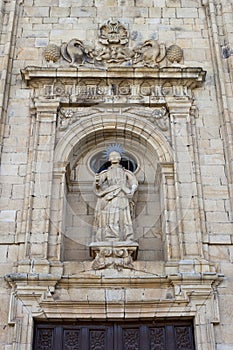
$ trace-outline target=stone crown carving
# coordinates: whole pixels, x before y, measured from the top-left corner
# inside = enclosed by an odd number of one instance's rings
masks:
[[[98,67],[105,67],[109,65],[115,65],[136,66],[140,65],[152,68],[157,67],[165,58],[172,63],[179,63],[183,57],[183,52],[181,48],[174,44],[166,48],[165,44],[152,39],[146,41],[134,47],[129,47],[129,35],[126,27],[118,20],[113,19],[108,21],[100,27],[99,34],[99,43],[103,46],[99,47],[92,47],[85,44],[84,42],[77,38],[73,38],[67,43],[63,43],[60,48],[53,44],[49,44],[44,51],[44,56],[46,60],[55,62],[59,60],[60,57],[74,66],[80,66],[90,64]]]
[[[124,45],[128,43],[128,33],[126,27],[117,20],[112,19],[114,20],[108,20],[106,24],[105,24],[100,27],[100,31],[99,42],[103,44],[104,45],[115,44],[119,44]]]

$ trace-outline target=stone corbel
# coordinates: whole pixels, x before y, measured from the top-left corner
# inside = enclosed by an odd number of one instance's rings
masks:
[[[205,298],[212,302],[216,302],[216,285],[220,284],[223,279],[224,279],[224,275],[213,272],[193,273],[188,272],[186,273],[176,273],[168,275],[168,279],[169,279],[174,289],[174,295],[177,300],[186,300],[190,301],[195,300],[197,301]],[[216,322],[218,318],[218,313],[215,306],[213,316]]]
[[[138,243],[134,242],[130,242],[124,241],[122,242],[94,242],[90,244],[90,254],[94,259],[92,266],[93,269],[96,270],[107,268],[117,268],[115,269],[120,270],[123,268],[133,269],[134,268],[133,264],[133,260],[136,260],[137,256],[138,248]]]
[[[19,305],[21,305],[22,313],[26,315],[30,314],[34,317],[39,316],[43,313],[40,307],[40,302],[42,301],[51,299],[54,292],[57,284],[62,277],[59,275],[46,274],[28,273],[13,273],[5,276],[5,279],[9,284],[12,288],[10,304],[8,319],[8,324],[13,326],[16,322],[17,317],[22,317],[23,316],[18,314],[19,310]]]

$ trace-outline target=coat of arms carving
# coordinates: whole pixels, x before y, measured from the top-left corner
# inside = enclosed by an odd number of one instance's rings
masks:
[[[99,42],[101,46],[95,47],[91,47],[78,38],[73,38],[68,42],[62,44],[60,48],[53,44],[49,44],[44,51],[44,56],[46,60],[56,62],[61,58],[66,61],[72,66],[92,65],[98,67],[102,67],[118,65],[129,66],[144,66],[152,68],[157,67],[165,58],[172,63],[179,63],[183,57],[183,52],[181,48],[174,44],[166,48],[165,43],[159,43],[158,40],[149,39],[133,47],[129,47],[129,34],[126,26],[116,19],[110,19],[104,24],[100,26],[99,33]]]

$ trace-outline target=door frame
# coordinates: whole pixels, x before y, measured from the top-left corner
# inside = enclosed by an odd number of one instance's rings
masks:
[[[104,340],[103,340],[105,349],[122,350],[126,349],[124,341],[124,330],[138,330],[138,336],[136,332],[138,339],[135,349],[151,350],[151,329],[160,328],[163,333],[163,342],[164,350],[175,350],[184,348],[182,344],[182,340],[186,335],[186,339],[190,345],[189,347],[185,347],[186,350],[195,350],[194,334],[193,319],[189,318],[181,318],[179,319],[147,320],[125,320],[109,321],[57,322],[35,322],[33,346],[33,350],[37,350],[44,349],[37,346],[40,330],[51,331],[52,346],[45,349],[48,350],[64,350],[64,331],[69,330],[76,330],[81,332],[77,334],[77,340],[80,350],[89,350],[91,345],[90,341],[91,331],[103,332]],[[184,332],[179,340],[177,337],[177,332],[179,328],[178,337],[180,331],[186,327],[185,334]]]

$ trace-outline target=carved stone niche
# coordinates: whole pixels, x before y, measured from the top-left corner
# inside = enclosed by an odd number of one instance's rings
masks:
[[[88,130],[95,131],[96,124],[101,125],[98,118],[101,114],[101,121],[106,120],[104,113],[107,117],[110,109],[112,114],[113,108],[125,108],[118,121],[116,117],[108,130],[112,130],[119,124],[123,131],[128,127],[131,133],[131,126],[137,118],[140,123],[139,131],[135,131],[135,135],[142,134],[144,139],[143,128],[148,124],[151,136],[159,130],[168,132],[169,126],[166,122],[167,114],[171,113],[171,107],[186,122],[182,115],[187,116],[193,96],[193,89],[202,85],[205,80],[206,72],[200,67],[178,67],[144,68],[121,67],[104,70],[68,67],[53,68],[49,67],[26,67],[21,72],[28,87],[32,89],[32,106],[40,103],[41,109],[45,107],[45,116],[57,122],[56,137],[59,142],[56,151],[56,162],[54,168],[59,167],[60,161],[64,162],[68,158],[63,158],[78,140],[79,136],[69,136],[71,141],[68,146],[67,135],[73,135],[73,130],[81,130],[85,124]],[[100,269],[109,266],[119,269],[123,268],[130,269],[137,254],[138,245],[124,246],[103,245],[99,243],[90,247],[91,255],[94,259],[93,268]],[[170,253],[170,230],[164,232],[165,242],[164,246],[170,257],[179,259],[179,235],[174,236],[178,243],[174,245],[174,252]],[[161,161],[171,162],[167,146],[161,149]],[[58,222],[62,222],[64,214],[59,212]],[[167,181],[167,172],[163,175],[162,181]],[[56,186],[61,186],[59,191],[63,191],[62,181]],[[55,105],[56,107],[48,110],[49,105]],[[96,118],[93,114],[93,108],[96,108]],[[159,144],[161,138],[155,141],[155,145]],[[172,100],[173,106],[167,106]],[[63,130],[70,128],[70,132]],[[91,115],[88,113],[92,107]],[[164,212],[169,212],[165,207]],[[52,237],[51,232],[47,236]],[[173,177],[173,170],[170,171]],[[145,133],[145,137],[150,134]]]
[[[119,241],[115,242],[114,241],[108,242],[92,242],[89,247],[90,247],[90,256],[95,259],[92,264],[92,268],[96,270],[107,268],[115,268],[119,270],[123,268],[127,268],[132,269],[133,267],[133,260],[137,260],[138,247],[138,243],[134,242]]]

